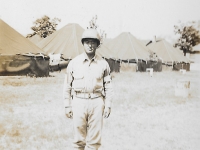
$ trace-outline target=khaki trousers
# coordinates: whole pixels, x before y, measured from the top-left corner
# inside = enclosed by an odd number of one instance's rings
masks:
[[[92,98],[87,99],[74,97],[72,101],[73,119],[73,131],[74,135],[73,146],[75,150],[98,150],[98,149],[101,145],[101,137],[103,121],[104,102],[102,97],[95,98],[91,99]]]

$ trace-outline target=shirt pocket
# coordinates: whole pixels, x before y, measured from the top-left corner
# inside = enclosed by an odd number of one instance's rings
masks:
[[[75,73],[73,74],[74,80],[80,80],[84,78],[84,74],[80,72],[79,73]]]
[[[84,70],[82,68],[78,67],[75,67],[77,68],[73,70],[73,76],[75,80],[83,79],[84,77]]]
[[[84,88],[84,73],[81,71],[74,71],[73,74],[74,82],[73,80],[72,86],[75,91],[82,91]]]

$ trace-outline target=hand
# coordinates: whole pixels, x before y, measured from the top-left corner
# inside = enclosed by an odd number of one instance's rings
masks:
[[[105,107],[104,110],[104,118],[108,118],[111,112],[111,108],[109,107]]]
[[[73,117],[73,112],[71,107],[66,107],[65,109],[65,113],[67,117],[72,119]]]

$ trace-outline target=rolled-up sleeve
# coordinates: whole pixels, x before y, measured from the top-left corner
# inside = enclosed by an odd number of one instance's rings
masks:
[[[107,62],[106,63],[106,68],[104,72],[104,85],[105,99],[105,107],[111,107],[113,95],[113,90],[111,78],[110,72],[110,68]]]
[[[68,65],[67,69],[66,70],[64,83],[63,94],[64,107],[72,106],[71,105],[71,92],[73,79],[72,72],[72,63],[71,61]]]

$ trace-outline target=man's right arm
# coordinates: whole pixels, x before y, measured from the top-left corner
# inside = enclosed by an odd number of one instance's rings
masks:
[[[65,111],[66,116],[69,118],[73,118],[73,114],[71,106],[71,96],[72,84],[73,80],[72,71],[72,67],[71,63],[69,63],[66,71],[64,83],[63,96]]]
[[[65,108],[71,107],[71,96],[72,84],[73,80],[72,71],[72,65],[73,64],[69,63],[66,71],[64,83],[63,95],[64,105]]]

